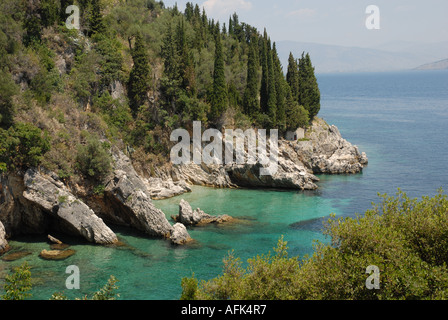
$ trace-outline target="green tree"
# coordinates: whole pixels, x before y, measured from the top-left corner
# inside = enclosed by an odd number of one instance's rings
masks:
[[[292,95],[290,88],[288,86],[287,90],[287,94],[286,98],[285,107],[286,120],[285,122],[287,130],[295,131],[298,127],[304,128],[308,126],[309,122],[309,113],[304,107],[299,105],[297,101],[295,101]]]
[[[0,128],[8,129],[13,123],[14,112],[14,108],[12,98],[15,95],[19,92],[17,86],[13,80],[10,73],[0,69],[0,79],[3,79],[0,82]]]
[[[97,137],[93,135],[88,135],[87,140],[85,145],[78,145],[78,148],[76,158],[77,165],[79,169],[82,173],[88,177],[100,180],[107,175],[110,171],[112,167],[112,159],[109,153],[108,147],[110,147],[105,143],[101,143]]]
[[[260,38],[261,48],[260,61],[262,69],[262,74],[260,92],[260,108],[263,113],[268,113],[268,108],[269,86],[269,67],[268,63],[269,59],[269,53],[267,33],[265,28],[263,38]]]
[[[119,41],[111,37],[101,34],[94,37],[96,42],[95,45],[95,49],[99,56],[99,71],[101,79],[100,82],[101,91],[108,88],[112,85],[114,81],[118,81],[122,80],[123,76],[123,57],[121,52],[122,48]]]
[[[244,93],[243,102],[243,106],[245,114],[252,116],[260,111],[259,94],[258,64],[257,62],[256,49],[257,41],[256,37],[253,37],[249,45],[249,50],[247,66],[247,82],[246,87]]]
[[[135,44],[132,50],[132,56],[134,64],[130,74],[128,85],[128,94],[130,102],[130,106],[134,113],[138,112],[139,107],[143,105],[147,99],[147,93],[149,89],[150,77],[150,68],[148,55],[141,34],[137,33],[135,40]]]
[[[176,35],[177,33],[177,55],[180,61],[180,75],[182,79],[182,87],[190,96],[194,96],[196,94],[195,71],[193,54],[189,48],[186,37],[186,33],[183,18],[178,25]]]
[[[2,297],[3,300],[23,300],[32,296],[29,292],[32,288],[31,275],[30,267],[26,261],[21,266],[17,267],[12,275],[6,275],[4,287],[5,293]]]
[[[103,33],[105,30],[105,26],[103,21],[103,17],[101,11],[101,5],[100,0],[90,0],[91,2],[91,6],[90,27],[90,32],[93,34]]]
[[[288,61],[288,65],[286,77],[286,80],[291,90],[292,96],[295,101],[299,102],[299,76],[298,71],[299,73],[297,62],[292,53],[290,53]]]
[[[277,120],[277,101],[276,84],[276,80],[274,66],[273,55],[273,51],[271,48],[270,41],[268,41],[268,93],[267,108],[265,111],[266,114],[269,115],[271,126],[271,128],[276,126]]]
[[[225,67],[223,54],[222,47],[221,37],[219,27],[219,23],[216,28],[215,35],[215,53],[214,64],[213,83],[213,87],[211,96],[210,100],[211,108],[211,118],[215,120],[222,115],[227,108],[228,104],[227,90],[227,86],[225,76]]]
[[[287,84],[283,72],[280,60],[277,51],[275,42],[273,46],[273,51],[272,56],[273,54],[274,72],[275,80],[276,102],[276,125],[281,129],[285,129],[286,113],[286,91]]]
[[[314,68],[312,65],[310,57],[308,53],[305,56],[302,52],[302,56],[299,60],[298,67],[299,65],[299,93],[298,97],[299,101],[299,104],[304,106],[308,110],[310,119],[311,120],[319,113],[320,109],[320,91],[318,85],[317,80],[314,73]]]
[[[178,47],[171,23],[168,23],[167,29],[163,38],[161,54],[164,61],[164,67],[163,76],[161,80],[161,89],[164,98],[165,110],[173,114],[176,110],[176,103],[181,93],[181,89],[183,81]]]
[[[27,1],[25,9],[25,18],[23,22],[24,30],[25,32],[23,36],[24,45],[29,46],[35,43],[39,43],[41,41],[42,33],[42,26],[40,14],[40,9],[39,5],[40,3],[32,1]]]
[[[0,155],[0,161],[6,164],[9,170],[20,168],[25,169],[31,167],[35,167],[39,165],[42,160],[44,154],[49,151],[51,146],[49,137],[47,133],[43,133],[40,129],[29,123],[25,123],[17,122],[7,130],[0,129],[0,149],[4,151]]]

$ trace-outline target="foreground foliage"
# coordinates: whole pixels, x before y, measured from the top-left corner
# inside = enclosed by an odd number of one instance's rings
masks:
[[[100,289],[92,294],[91,298],[87,294],[81,298],[77,298],[74,300],[116,300],[120,295],[116,291],[119,287],[115,284],[119,281],[114,277],[116,276],[111,275],[106,284]],[[62,293],[54,293],[51,298],[51,300],[70,300]]]
[[[17,267],[12,275],[7,275],[5,278],[5,282],[4,286],[5,294],[1,298],[4,300],[23,300],[27,298],[31,297],[30,291],[32,287],[30,266],[25,262],[21,266]]]
[[[411,199],[400,189],[395,197],[381,195],[382,202],[375,205],[362,216],[351,218],[330,219],[326,225],[325,233],[332,238],[330,244],[317,243],[312,257],[288,257],[287,242],[281,238],[273,254],[261,255],[249,260],[245,269],[242,262],[231,253],[224,261],[223,275],[208,281],[198,281],[193,277],[182,280],[182,299],[251,299],[256,300],[279,299],[317,299],[357,299],[361,300],[380,299],[446,299],[448,295],[448,200],[441,189],[433,198]],[[366,281],[369,276],[366,272],[366,267],[376,265],[380,271],[380,290],[370,290],[366,288]]]
[[[32,283],[31,268],[26,261],[23,264],[16,268],[14,270],[13,274],[5,276],[5,283],[3,287],[5,292],[0,298],[2,300],[24,300],[31,297]],[[86,295],[81,298],[76,298],[76,300],[116,300],[120,295],[115,291],[119,288],[117,285],[118,280],[112,274],[106,283],[102,288],[95,292],[90,297]],[[50,299],[53,300],[69,300],[63,293],[58,292],[53,294]]]

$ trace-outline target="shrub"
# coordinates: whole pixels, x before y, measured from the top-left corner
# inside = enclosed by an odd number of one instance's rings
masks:
[[[107,145],[99,141],[98,138],[90,134],[87,138],[87,143],[84,145],[79,145],[76,159],[78,167],[83,174],[89,177],[94,178],[100,180],[107,175],[110,171],[112,167],[111,165],[112,159],[107,149]]]
[[[4,71],[0,68],[0,102],[0,127],[6,129],[10,127],[13,123],[14,111],[14,107],[12,102],[12,98],[18,91],[17,86],[14,82],[10,74]]]
[[[27,261],[20,266],[16,268],[14,274],[5,276],[5,282],[4,287],[5,293],[2,297],[3,300],[24,300],[32,295],[28,292],[32,289],[30,268]]]
[[[448,199],[441,189],[434,198],[424,197],[420,201],[408,198],[406,194],[400,191],[393,197],[382,195],[382,202],[366,212],[362,217],[330,219],[326,225],[325,233],[331,237],[331,244],[317,243],[313,256],[300,259],[296,257],[288,258],[286,242],[280,239],[274,255],[262,255],[248,260],[248,268],[242,268],[241,262],[232,255],[226,259],[223,274],[208,281],[201,281],[195,290],[192,279],[182,281],[183,292],[182,297],[189,297],[193,299],[246,299],[257,300],[280,299],[344,300],[349,299],[361,300],[376,299],[446,299],[448,295]],[[366,289],[366,267],[376,265],[380,270],[380,290],[370,290]]]
[[[0,148],[3,152],[0,153],[0,162],[3,162],[10,170],[22,168],[35,167],[39,165],[45,153],[50,150],[50,140],[46,132],[42,133],[42,130],[29,123],[16,123],[7,130],[0,129]]]

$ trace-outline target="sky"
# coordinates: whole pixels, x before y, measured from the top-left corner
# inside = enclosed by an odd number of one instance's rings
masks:
[[[292,41],[373,48],[387,43],[408,42],[427,43],[448,41],[448,0],[296,0],[164,0],[165,6],[170,7],[177,3],[180,10],[184,10],[186,2],[191,2],[205,8],[208,16],[228,25],[229,16],[234,12],[238,12],[240,22],[246,22],[261,31],[266,27],[268,33],[273,41]],[[368,5],[375,5],[379,10],[379,29],[369,30],[366,26],[366,21],[372,13],[365,13]]]

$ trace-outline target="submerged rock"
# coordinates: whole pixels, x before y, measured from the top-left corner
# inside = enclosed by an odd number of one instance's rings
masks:
[[[182,199],[179,205],[179,215],[171,217],[176,221],[186,225],[195,225],[215,223],[221,223],[228,222],[233,220],[233,218],[227,215],[213,216],[205,213],[205,212],[198,208],[195,210],[193,210],[188,202]]]
[[[24,179],[24,183],[26,188],[23,193],[23,197],[54,217],[60,224],[62,229],[66,232],[81,236],[90,242],[101,244],[109,244],[118,241],[117,237],[111,229],[82,201],[69,192],[63,184],[49,176],[45,176],[34,169],[28,169],[25,174]]]
[[[39,255],[40,257],[46,260],[62,260],[67,258],[75,254],[75,250],[70,249],[64,250],[45,250],[45,249],[41,251]]]
[[[4,261],[9,261],[7,262],[14,261],[15,261],[24,257],[32,254],[33,253],[29,251],[25,251],[21,250],[23,251],[18,251],[5,254],[1,259]]]

